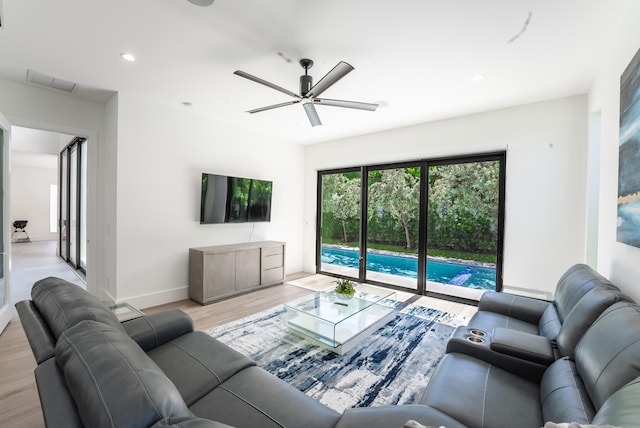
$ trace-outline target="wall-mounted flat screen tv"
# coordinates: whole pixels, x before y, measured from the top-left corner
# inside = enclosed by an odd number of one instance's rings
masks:
[[[201,224],[256,222],[269,222],[271,218],[272,181],[204,173],[202,173],[200,221]]]

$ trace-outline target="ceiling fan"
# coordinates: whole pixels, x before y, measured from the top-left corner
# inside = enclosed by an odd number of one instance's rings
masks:
[[[373,111],[378,107],[378,104],[352,101],[318,98],[321,94],[355,68],[342,60],[319,81],[313,86],[312,76],[308,75],[308,71],[314,64],[312,60],[308,59],[301,59],[299,62],[305,71],[304,75],[300,76],[300,94],[297,94],[282,87],[247,73],[239,70],[233,73],[286,94],[294,98],[294,100],[250,110],[246,111],[251,114],[299,103],[301,102],[312,126],[317,126],[322,124],[315,108],[315,105],[323,105]]]

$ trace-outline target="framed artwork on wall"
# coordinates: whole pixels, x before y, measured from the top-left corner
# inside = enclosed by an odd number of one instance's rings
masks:
[[[617,210],[617,241],[640,248],[640,49],[633,58],[621,76],[620,112],[619,159],[618,193]]]

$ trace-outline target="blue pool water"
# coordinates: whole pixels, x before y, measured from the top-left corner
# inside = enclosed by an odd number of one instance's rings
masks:
[[[495,290],[495,280],[496,272],[495,268],[475,266],[427,259],[427,280],[445,284],[455,285],[484,290]],[[367,252],[367,270],[412,278],[417,278],[417,257],[384,254],[371,252]],[[334,247],[322,246],[322,262],[341,266],[358,268],[359,250],[354,250]]]

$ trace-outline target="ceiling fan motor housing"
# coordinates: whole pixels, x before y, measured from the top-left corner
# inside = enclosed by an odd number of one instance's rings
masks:
[[[312,76],[308,75],[304,75],[300,76],[300,93],[302,97],[307,96],[305,95],[309,92],[313,85],[312,82]]]

